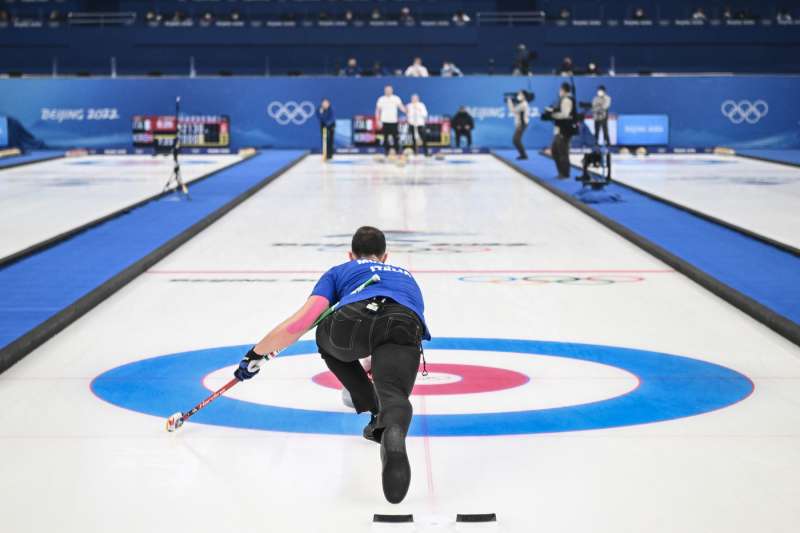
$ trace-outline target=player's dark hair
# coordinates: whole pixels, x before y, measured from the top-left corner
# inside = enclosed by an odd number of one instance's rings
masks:
[[[351,249],[354,256],[359,257],[364,257],[373,256],[380,257],[384,255],[386,250],[386,241],[383,232],[376,228],[367,226],[363,226],[358,229],[353,236],[351,245]]]
[[[568,93],[572,92],[571,91],[571,87],[569,83],[565,82],[564,81],[561,85],[561,89]]]

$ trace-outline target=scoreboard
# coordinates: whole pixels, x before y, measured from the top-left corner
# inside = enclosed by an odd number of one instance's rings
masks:
[[[383,137],[378,127],[374,115],[357,115],[352,118],[352,142],[354,146],[374,146],[382,143]],[[426,125],[426,140],[429,146],[449,146],[451,142],[451,131],[450,118],[446,116],[432,116],[428,117]],[[412,146],[412,140],[409,128],[405,119],[401,119],[398,124],[400,143],[403,147]]]
[[[197,148],[217,148],[228,147],[230,143],[230,122],[228,116],[220,115],[180,115],[176,121],[176,115],[135,115],[133,119],[133,143],[135,147],[150,147],[159,150],[166,150],[171,149],[177,132],[182,147]]]

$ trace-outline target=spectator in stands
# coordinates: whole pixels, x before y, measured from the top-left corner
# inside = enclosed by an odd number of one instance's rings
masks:
[[[692,14],[692,20],[705,22],[707,19],[707,17],[702,7],[697,7]]]
[[[740,20],[756,20],[759,18],[752,10],[748,9],[744,9],[736,12],[736,18]]]
[[[451,125],[455,133],[455,144],[458,149],[461,145],[461,137],[464,136],[467,140],[467,148],[472,148],[472,131],[474,128],[474,123],[473,119],[464,106],[460,106],[458,111],[451,120]]]
[[[147,24],[151,26],[156,26],[162,21],[162,16],[151,10],[146,13],[145,18]]]
[[[643,7],[638,7],[634,9],[634,11],[632,17],[633,20],[641,21],[646,20],[648,19],[647,15]]]
[[[335,115],[329,99],[324,98],[317,110],[317,117],[320,124],[322,140],[322,150],[325,160],[329,160],[333,158],[334,148]]]
[[[215,19],[212,13],[210,12],[205,12],[202,17],[200,21],[200,25],[205,26],[209,26],[213,24]]]
[[[229,16],[229,20],[232,22],[241,22],[242,20],[240,12],[237,10],[235,10],[231,12]]]
[[[413,62],[405,71],[404,75],[407,77],[428,77],[429,73],[426,67],[424,66],[420,57],[415,57]]]
[[[415,24],[415,20],[413,16],[409,7],[405,6],[401,8],[399,18],[399,22],[405,25],[410,26]]]
[[[595,96],[592,101],[592,115],[594,122],[594,129],[595,143],[599,145],[599,134],[602,130],[606,146],[610,144],[610,140],[608,130],[608,113],[611,103],[611,97],[607,94],[605,86],[599,85]]]
[[[729,20],[733,19],[733,12],[731,7],[730,6],[726,6],[723,10],[722,17],[725,20]]]
[[[383,19],[382,15],[379,9],[377,7],[373,9],[371,13],[370,18],[372,21],[378,21]]]
[[[585,73],[587,75],[596,76],[601,74],[601,72],[599,68],[595,62],[589,62]]]
[[[532,62],[535,57],[534,53],[528,50],[525,44],[519,43],[517,48],[512,75],[529,75],[531,72],[530,67]]]
[[[376,76],[386,76],[391,73],[382,65],[380,61],[375,61],[372,67],[369,71],[369,75]]]
[[[331,20],[331,18],[329,14],[325,11],[321,11],[318,15],[318,21],[322,22]]]
[[[352,10],[348,9],[345,13],[343,19],[345,22],[349,24],[354,22],[355,20],[355,16]]]
[[[471,18],[463,11],[457,11],[453,16],[451,20],[455,25],[459,26],[463,26],[471,22]]]
[[[346,66],[340,70],[339,75],[349,77],[359,77],[360,75],[356,58],[352,57],[347,60]]]
[[[559,19],[562,20],[566,21],[570,19],[571,17],[571,11],[567,8],[565,7],[560,10],[559,17]]]
[[[792,23],[793,18],[788,9],[782,9],[777,12],[776,20],[778,23],[785,24]]]
[[[423,152],[426,157],[429,155],[426,137],[426,124],[428,112],[426,107],[417,94],[412,94],[411,101],[406,106],[407,121],[411,135],[414,153],[416,156],[418,143],[422,142]]]
[[[6,10],[0,10],[0,24],[6,25],[7,24],[9,20],[9,16]]]
[[[574,73],[574,66],[571,57],[567,56],[563,58],[562,63],[558,70],[558,74],[562,76],[572,76]]]
[[[59,10],[52,10],[49,15],[48,21],[51,26],[56,26],[60,25],[60,23],[64,21],[64,18]],[[2,22],[2,15],[0,15],[0,22]]]
[[[453,63],[449,61],[445,61],[442,66],[440,74],[443,77],[459,77],[463,76],[462,71]]]

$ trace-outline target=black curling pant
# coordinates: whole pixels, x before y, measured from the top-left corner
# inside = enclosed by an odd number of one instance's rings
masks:
[[[551,146],[551,152],[557,168],[558,174],[561,178],[570,176],[570,163],[569,154],[571,137],[559,133],[554,136]]]
[[[461,144],[461,140],[462,136],[466,137],[467,143],[467,147],[471,149],[472,143],[472,139],[471,130],[467,129],[455,129],[455,137],[456,147],[460,148]]]
[[[399,135],[398,122],[392,123],[383,123],[382,127],[382,131],[384,138],[384,146],[385,154],[389,155],[391,147],[394,148],[397,155],[401,155],[401,149],[399,139]],[[391,146],[389,140],[391,136],[392,139]]]
[[[428,156],[428,147],[426,137],[426,126],[409,126],[410,131],[412,135],[412,140],[414,153],[417,154],[418,144],[422,144],[424,156]]]
[[[319,350],[328,367],[350,393],[357,413],[369,411],[378,414],[377,429],[399,424],[406,433],[412,418],[412,408],[409,398],[415,382],[420,362],[422,327],[420,320],[414,312],[390,299],[376,298],[345,305],[322,322],[317,328],[316,337]],[[359,360],[372,354],[372,369],[373,383],[369,379]],[[374,303],[378,305],[378,311],[370,311],[367,306]]]
[[[321,132],[323,149],[326,153],[324,155],[326,159],[332,159],[334,154],[334,147],[335,125],[325,127],[321,127]]]

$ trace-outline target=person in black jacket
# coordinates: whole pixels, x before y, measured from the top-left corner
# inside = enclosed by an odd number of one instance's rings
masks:
[[[455,132],[455,143],[457,148],[460,148],[461,141],[461,137],[465,136],[467,140],[467,148],[472,148],[472,131],[474,128],[474,123],[473,119],[464,106],[460,106],[458,111],[451,120],[451,125]]]

